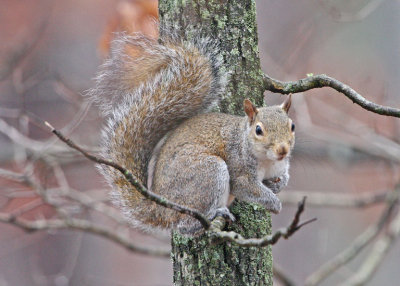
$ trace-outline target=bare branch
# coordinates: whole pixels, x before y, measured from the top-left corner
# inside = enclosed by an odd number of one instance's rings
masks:
[[[263,247],[268,245],[272,245],[279,241],[281,237],[287,239],[303,226],[316,220],[316,218],[314,218],[299,224],[300,215],[304,210],[306,197],[304,197],[302,201],[298,203],[298,208],[292,222],[289,227],[280,229],[273,234],[265,236],[259,239],[255,238],[245,239],[239,234],[235,232],[231,231],[223,231],[221,230],[224,226],[223,220],[218,216],[215,221],[213,221],[209,231],[210,238],[215,242],[220,243],[226,241],[228,241],[244,247]]]
[[[68,102],[79,105],[83,104],[82,103],[82,96],[77,92],[69,87],[68,86],[64,81],[60,75],[57,75],[55,80],[53,82],[53,87],[56,93],[58,94]],[[88,100],[86,104],[91,104]]]
[[[17,118],[22,114],[21,110],[16,108],[12,108],[0,107],[0,117]]]
[[[40,197],[36,197],[36,198],[29,202],[13,210],[12,213],[9,214],[12,216],[17,217],[34,209],[44,204]]]
[[[4,121],[4,120],[0,119],[0,133],[4,134],[6,136],[11,140],[17,144],[22,146],[28,149],[39,151],[44,149],[44,143],[27,137],[21,133],[16,129]]]
[[[72,148],[76,150],[90,160],[97,163],[106,165],[114,168],[123,174],[126,179],[144,196],[162,206],[170,208],[179,212],[190,215],[198,220],[206,230],[210,229],[210,235],[216,240],[221,241],[228,241],[233,242],[241,246],[255,246],[262,247],[267,245],[274,244],[282,237],[286,239],[303,226],[316,220],[317,219],[312,219],[303,223],[299,224],[299,219],[301,214],[304,210],[305,202],[305,196],[302,202],[299,203],[297,212],[290,226],[284,229],[279,230],[273,234],[260,239],[245,239],[240,235],[234,232],[221,231],[225,224],[225,219],[220,217],[213,221],[213,224],[202,214],[196,210],[181,206],[157,195],[148,191],[146,187],[135,178],[129,170],[115,163],[95,156],[88,153],[75,144],[73,141],[67,138],[47,122],[44,122],[58,138]]]
[[[389,226],[389,229],[387,233],[377,241],[374,244],[372,249],[369,254],[360,267],[358,271],[341,285],[364,285],[372,276],[375,273],[397,238],[400,236],[400,212],[398,212],[396,216]]]
[[[52,138],[45,141],[38,141],[30,138],[21,133],[21,132],[9,124],[4,120],[0,118],[0,133],[4,135],[9,138],[12,142],[32,152],[35,156],[35,158],[50,156],[57,156],[59,161],[62,154],[65,161],[76,161],[71,154],[72,154],[71,149],[64,146],[54,145],[57,139]],[[86,114],[90,105],[85,103],[78,112],[76,116],[64,127],[68,133],[75,129],[82,120]],[[39,126],[43,127],[43,121],[33,114],[28,112],[24,113],[20,112],[19,116],[23,115],[27,115],[30,121],[35,124]],[[91,150],[97,150],[94,147],[90,147]]]
[[[67,138],[47,122],[44,122],[58,138],[72,148],[76,150],[90,160],[97,163],[106,165],[111,167],[119,171],[132,186],[133,186],[145,197],[150,200],[155,202],[160,205],[172,209],[181,213],[189,215],[197,219],[202,225],[207,230],[210,226],[210,221],[201,213],[194,209],[182,206],[170,201],[147,190],[147,188],[140,182],[136,179],[130,171],[116,163],[97,157],[88,153],[75,144],[73,141]]]
[[[1,169],[0,167],[0,177],[11,180],[18,182],[24,183],[26,180],[24,176],[19,173],[18,173],[4,169]]]
[[[0,169],[0,177],[24,184],[35,190],[40,197],[12,211],[12,213],[0,213],[0,222],[12,224],[21,228],[26,231],[38,231],[60,229],[75,229],[102,236],[120,244],[129,250],[143,254],[168,257],[170,253],[165,250],[148,248],[134,244],[128,236],[117,232],[114,229],[94,224],[86,220],[72,218],[65,213],[59,205],[61,201],[53,198],[57,191],[63,196],[79,203],[79,205],[95,210],[104,215],[112,219],[121,226],[129,224],[122,216],[118,216],[111,208],[102,203],[97,202],[88,196],[77,191],[72,190],[67,185],[60,189],[45,189],[39,183],[35,181],[32,175],[18,173],[2,169]],[[55,208],[57,212],[63,219],[39,220],[31,221],[20,218],[21,215],[43,204],[43,202]],[[58,174],[58,178],[64,175]]]
[[[7,190],[5,194],[4,193],[4,197],[11,199],[14,198],[33,198],[37,196],[37,193],[33,191],[25,191]]]
[[[371,14],[385,2],[385,0],[371,0],[367,2],[363,2],[365,3],[358,9],[360,10],[349,12],[341,11],[338,13],[329,13],[328,9],[329,10],[333,11],[334,10],[334,6],[330,6],[326,4],[329,2],[325,2],[321,0],[319,0],[317,3],[319,2],[321,7],[325,10],[327,10],[325,12],[332,17],[334,21],[341,22],[351,22],[360,21],[367,17]],[[335,4],[332,5],[338,4],[335,2],[331,2]]]
[[[49,18],[51,14],[47,13],[45,19],[40,22],[33,33],[34,34],[34,38],[14,48],[10,54],[5,57],[7,60],[3,62],[0,68],[0,81],[2,81],[8,77],[13,71],[18,64],[19,64],[32,53],[40,41],[48,25]]]
[[[342,93],[351,100],[365,109],[372,112],[383,115],[396,117],[400,117],[400,109],[387,106],[379,105],[368,100],[359,94],[349,86],[335,79],[325,75],[318,75],[312,76],[296,81],[292,81],[284,82],[274,79],[264,74],[264,88],[272,92],[276,92],[285,94],[303,92],[315,88],[330,87]]]
[[[399,185],[391,194],[388,199],[386,208],[377,222],[369,227],[360,235],[354,240],[352,244],[332,259],[324,264],[316,271],[307,278],[305,285],[309,286],[313,285],[317,285],[325,279],[340,267],[348,262],[352,259],[366,246],[377,236],[389,219],[394,207],[398,201],[399,197],[400,189]]]
[[[378,133],[374,129],[369,127],[355,118],[349,116],[349,114],[331,106],[323,101],[317,98],[314,100],[318,101],[318,105],[324,112],[325,118],[341,118],[343,122],[347,122],[342,127],[340,131],[334,128],[326,126],[322,127],[317,124],[314,124],[310,114],[312,113],[305,101],[305,96],[298,96],[296,104],[296,112],[303,115],[297,118],[297,119],[301,125],[303,131],[313,138],[327,142],[331,145],[337,144],[339,148],[347,148],[356,149],[367,154],[382,158],[388,161],[395,161],[400,162],[400,144]]]
[[[110,229],[100,225],[94,224],[86,220],[71,218],[67,220],[54,219],[50,220],[40,220],[30,221],[19,218],[9,214],[0,213],[0,222],[8,223],[16,226],[28,232],[63,229],[73,229],[95,234],[101,236],[117,243],[129,250],[137,253],[156,256],[169,257],[169,251],[162,249],[148,248],[134,244],[128,236],[121,233],[117,233],[114,229]]]
[[[286,273],[284,273],[283,269],[278,265],[274,262],[273,268],[273,272],[274,278],[278,279],[284,286],[294,286],[297,284],[290,279]]]
[[[393,191],[375,192],[368,192],[362,193],[355,195],[346,193],[342,194],[319,192],[293,191],[289,192],[284,192],[279,194],[279,197],[283,203],[290,204],[296,204],[302,197],[307,196],[307,202],[308,206],[321,207],[347,207],[355,207],[360,208],[370,206],[374,204],[385,202]]]
[[[89,196],[83,193],[76,191],[72,189],[69,189],[66,193],[64,190],[64,195],[68,198],[76,202],[85,207],[96,211],[104,215],[118,223],[120,225],[129,225],[129,221],[113,208],[101,202],[99,202],[95,200]]]

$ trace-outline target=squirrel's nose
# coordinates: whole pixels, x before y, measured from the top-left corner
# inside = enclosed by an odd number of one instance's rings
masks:
[[[287,155],[289,150],[287,149],[289,149],[287,145],[286,144],[282,144],[278,147],[277,152],[277,154],[279,158],[277,159],[282,159]]]

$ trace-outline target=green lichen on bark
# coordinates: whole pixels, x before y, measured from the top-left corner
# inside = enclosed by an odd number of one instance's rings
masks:
[[[254,247],[244,248],[228,243],[224,243],[216,245],[211,245],[209,237],[206,235],[196,238],[186,237],[173,232],[172,243],[172,257],[174,268],[174,281],[175,285],[272,285],[272,256],[270,247],[260,248]],[[235,223],[230,225],[228,229],[238,232],[247,238],[254,237],[260,237],[270,232],[271,226],[268,212],[262,207],[253,205],[234,202],[231,209],[237,220]]]
[[[219,45],[224,62],[224,68],[231,74],[225,95],[220,105],[220,111],[235,114],[242,114],[244,98],[250,98],[259,106],[263,105],[263,75],[258,54],[258,39],[257,34],[255,0],[159,0],[160,28],[171,27],[182,37],[189,40],[200,35],[211,37],[219,41]],[[272,256],[270,247],[260,248],[245,248],[227,243],[216,245],[211,245],[208,236],[204,235],[200,237],[190,238],[173,233],[172,240],[172,252],[171,256],[173,261],[174,281],[175,285],[272,285]],[[231,207],[231,211],[238,220],[228,227],[246,237],[260,237],[271,233],[271,218],[267,211],[261,206],[236,201]]]
[[[172,26],[179,32],[182,37],[189,39],[199,35],[208,36],[218,40],[220,44],[221,54],[224,59],[224,65],[231,75],[227,90],[220,106],[222,112],[237,114],[243,114],[243,100],[246,98],[252,98],[255,103],[259,106],[263,105],[263,74],[261,70],[258,54],[258,38],[257,34],[255,0],[238,1],[224,0],[215,1],[207,0],[194,0],[178,1],[174,0],[172,1],[160,1],[159,5],[160,19],[161,26]]]

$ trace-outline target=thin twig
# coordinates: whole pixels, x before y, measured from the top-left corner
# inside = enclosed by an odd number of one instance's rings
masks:
[[[36,197],[36,198],[21,206],[15,209],[14,208],[10,214],[11,216],[18,217],[38,207],[43,205],[43,202],[41,198],[40,197]]]
[[[38,151],[42,150],[44,146],[44,143],[30,138],[24,135],[15,128],[10,125],[5,121],[1,119],[0,120],[0,133],[1,133],[8,137],[9,139],[17,144],[22,146],[28,149]]]
[[[324,142],[328,142],[329,146],[335,147],[341,150],[358,150],[366,154],[381,158],[391,162],[400,162],[400,149],[399,144],[379,134],[365,124],[358,123],[354,124],[355,118],[353,117],[350,118],[346,112],[342,112],[340,109],[334,108],[320,100],[317,99],[319,106],[323,105],[324,107],[319,110],[324,110],[324,117],[329,118],[342,118],[341,122],[346,122],[346,124],[340,124],[342,129],[338,130],[332,127],[324,126],[320,126],[314,123],[310,115],[312,112],[305,100],[305,96],[300,96],[296,97],[296,113],[303,115],[296,118],[304,133],[313,138]],[[363,130],[362,132],[358,132],[355,130]],[[331,117],[327,113],[328,110],[331,116]],[[347,126],[351,124],[351,128]]]
[[[287,277],[289,276],[283,271],[282,267],[281,267],[274,262],[273,268],[273,272],[274,278],[278,279],[284,286],[294,286],[296,285],[294,281],[293,282],[291,278]]]
[[[128,235],[122,233],[116,232],[114,228],[109,228],[91,223],[90,221],[79,219],[71,218],[63,212],[59,205],[60,201],[52,199],[53,194],[59,192],[59,195],[63,196],[76,202],[83,206],[97,211],[112,219],[121,226],[129,224],[123,217],[116,214],[113,209],[102,203],[97,202],[88,196],[73,190],[66,185],[59,189],[44,189],[30,174],[22,174],[2,169],[0,169],[0,177],[24,184],[35,190],[40,197],[24,205],[10,213],[0,213],[0,222],[8,223],[19,227],[27,231],[38,231],[58,229],[75,229],[102,236],[120,244],[129,250],[143,254],[168,257],[170,253],[165,250],[148,248],[142,246],[138,246],[132,242]],[[20,218],[21,215],[43,204],[44,203],[48,204],[56,209],[62,219],[41,220],[31,221]]]
[[[4,197],[11,199],[18,198],[32,198],[37,197],[37,193],[33,191],[29,191],[11,190],[6,190],[6,194],[4,194]]]
[[[324,75],[318,75],[312,76],[295,81],[284,82],[272,78],[265,74],[263,79],[264,83],[264,88],[272,92],[276,92],[286,94],[303,92],[315,88],[330,87],[342,93],[351,100],[365,109],[372,112],[383,115],[396,117],[400,117],[400,109],[387,106],[383,106],[370,101],[366,99],[350,87],[347,85],[331,77]]]
[[[63,190],[63,195],[69,199],[70,199],[89,209],[96,211],[115,221],[119,225],[129,225],[129,221],[113,208],[101,202],[95,200],[91,197],[85,194],[78,191],[72,189],[68,189],[67,191]]]
[[[79,152],[83,155],[90,160],[99,164],[103,164],[111,167],[119,171],[131,185],[135,187],[143,196],[150,200],[155,202],[160,205],[172,209],[181,213],[189,215],[197,219],[202,225],[207,230],[210,226],[210,221],[201,213],[194,209],[182,206],[170,201],[147,190],[147,189],[142,183],[137,180],[129,170],[122,166],[114,162],[97,157],[88,153],[78,146],[71,140],[65,137],[61,132],[57,130],[51,125],[47,122],[44,122],[58,138],[72,148]]]
[[[32,152],[36,158],[48,156],[53,156],[57,155],[58,160],[62,156],[64,156],[64,159],[69,161],[76,160],[70,155],[74,153],[70,151],[71,149],[63,146],[53,145],[57,140],[50,139],[46,141],[38,141],[30,138],[24,135],[18,130],[10,125],[4,120],[0,118],[0,133],[4,135],[17,145],[19,145]],[[28,112],[26,114],[33,123],[37,123],[38,119],[33,114]],[[78,116],[82,114],[83,116],[86,111],[87,106],[84,107],[86,108],[78,112]],[[68,129],[68,132],[76,126],[69,124],[65,127]],[[71,121],[77,123],[81,120],[81,117],[80,117],[75,120]],[[91,150],[97,150],[94,147],[90,147]]]
[[[374,239],[379,233],[387,222],[399,198],[400,189],[398,186],[391,194],[387,201],[387,206],[383,212],[381,216],[377,222],[369,227],[360,235],[344,250],[338,254],[333,258],[324,264],[316,271],[309,276],[306,280],[305,285],[311,286],[313,285],[317,285],[325,279],[340,267],[348,262],[352,259]]]
[[[268,245],[275,244],[282,236],[286,239],[303,226],[316,220],[315,218],[299,224],[299,218],[304,209],[306,197],[298,204],[298,209],[290,226],[279,230],[273,234],[260,239],[245,239],[240,235],[234,232],[221,231],[224,224],[217,219],[214,222],[218,221],[219,227],[215,227],[204,215],[197,211],[177,204],[169,201],[153,193],[149,192],[145,186],[135,178],[131,172],[118,164],[95,156],[88,153],[78,146],[71,140],[67,138],[46,121],[45,123],[58,138],[72,148],[76,150],[90,160],[97,163],[106,165],[114,168],[123,174],[127,181],[131,183],[144,196],[162,206],[173,209],[181,213],[190,215],[198,220],[206,230],[210,229],[210,233],[213,238],[219,241],[229,241],[245,247],[254,246],[262,247]]]
[[[95,234],[104,237],[121,245],[131,251],[142,254],[166,257],[169,257],[170,253],[163,249],[148,248],[134,244],[129,237],[129,236],[115,232],[115,230],[80,219],[75,219],[71,218],[67,220],[54,219],[50,220],[39,220],[31,221],[19,218],[9,214],[0,213],[0,222],[8,223],[19,227],[25,231],[30,232],[47,230],[66,229],[73,229]]]
[[[244,247],[262,247],[275,244],[282,237],[286,239],[292,235],[298,230],[302,227],[316,220],[316,218],[314,218],[299,224],[300,215],[304,210],[306,198],[305,196],[302,201],[298,203],[298,208],[291,224],[286,228],[279,229],[275,233],[271,235],[267,235],[259,239],[255,238],[245,239],[239,234],[235,232],[231,231],[222,231],[223,226],[219,224],[218,227],[214,227],[210,228],[209,234],[211,239],[219,243],[221,242],[228,241]]]
[[[398,212],[397,215],[390,224],[388,231],[385,235],[375,242],[372,249],[356,273],[343,283],[340,285],[344,286],[363,285],[367,283],[378,268],[381,264],[384,258],[394,244],[395,240],[400,236],[400,212]]]
[[[26,42],[21,44],[20,46],[14,47],[12,53],[6,56],[7,61],[3,62],[0,68],[0,81],[5,80],[14,70],[16,66],[17,66],[33,52],[40,41],[43,37],[44,33],[48,26],[49,20],[51,13],[46,12],[46,18],[40,22],[36,28],[35,27],[35,32],[30,34],[34,34],[34,38]]]
[[[20,109],[16,108],[12,108],[0,107],[0,117],[17,118],[21,115],[22,111]]]
[[[25,183],[26,178],[19,173],[4,169],[0,168],[0,177],[6,179],[14,181],[23,183],[24,181]]]
[[[342,194],[319,192],[293,191],[281,193],[280,192],[279,197],[282,203],[291,204],[296,204],[302,197],[307,196],[307,205],[317,207],[328,207],[343,208],[341,207],[351,208],[355,207],[360,208],[370,206],[374,204],[381,203],[385,202],[392,192],[393,191],[368,192],[357,194],[356,195],[350,194]]]

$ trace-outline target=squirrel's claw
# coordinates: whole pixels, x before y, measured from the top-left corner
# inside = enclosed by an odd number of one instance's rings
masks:
[[[274,177],[274,178],[263,180],[262,183],[267,187],[275,194],[279,193],[283,187],[285,187],[287,184],[287,179],[286,181],[284,177]]]
[[[236,219],[232,213],[231,213],[227,207],[221,207],[216,210],[215,214],[212,218],[211,220],[213,220],[215,217],[220,216],[224,217],[226,219],[232,221],[230,222],[234,222]]]
[[[270,211],[275,214],[279,214],[282,208],[282,204],[278,198],[276,196],[276,200],[270,202],[270,205],[266,208]]]

